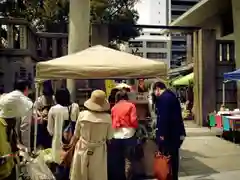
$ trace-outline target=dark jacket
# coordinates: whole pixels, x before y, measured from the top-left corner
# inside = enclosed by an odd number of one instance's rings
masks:
[[[183,122],[181,108],[180,103],[175,95],[172,91],[168,90],[162,93],[163,94],[156,98],[157,119],[157,128],[156,135],[157,141],[161,146],[165,146],[169,148],[180,148],[181,142],[180,137],[182,136],[186,136],[184,124]],[[164,136],[164,141],[160,140],[160,136]]]

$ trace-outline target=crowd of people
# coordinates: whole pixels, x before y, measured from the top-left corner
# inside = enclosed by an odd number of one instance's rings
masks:
[[[40,149],[52,148],[52,170],[57,180],[122,180],[133,179],[133,173],[132,162],[141,158],[141,153],[137,152],[136,148],[138,144],[136,133],[138,126],[137,112],[136,107],[128,98],[127,89],[118,90],[113,89],[108,100],[104,91],[100,90],[94,90],[89,99],[84,102],[84,110],[80,111],[78,104],[71,101],[70,93],[67,88],[63,88],[57,89],[55,94],[51,86],[44,86],[42,94],[34,103],[28,96],[28,82],[20,79],[16,84],[14,92],[3,94],[0,98],[0,180],[10,180],[17,179],[13,154],[17,154],[19,150],[32,151],[34,135],[29,133],[33,132],[34,122],[38,122],[37,147]],[[173,180],[178,180],[179,149],[186,135],[182,119],[180,104],[174,93],[167,89],[164,83],[160,82],[155,84],[154,92],[156,112],[158,116],[157,122],[156,141],[161,151],[171,155],[171,161]]]

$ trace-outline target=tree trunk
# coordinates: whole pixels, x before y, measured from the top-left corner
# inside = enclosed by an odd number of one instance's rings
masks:
[[[69,33],[68,50],[68,54],[76,53],[89,47],[89,36],[90,16],[90,0],[70,0],[69,21]],[[72,100],[75,100],[76,96],[76,84],[74,80],[68,78],[67,82],[67,86],[71,94]]]

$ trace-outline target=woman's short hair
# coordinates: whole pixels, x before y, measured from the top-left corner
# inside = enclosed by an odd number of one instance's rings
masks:
[[[44,81],[43,86],[43,92],[42,90],[43,95],[48,96],[53,96],[54,95],[54,91],[52,87],[51,81],[47,80],[49,81]]]
[[[118,93],[117,91],[116,98],[116,102],[119,102],[121,100],[129,100],[127,92],[123,91],[119,91]]]
[[[116,95],[119,90],[120,89],[115,88],[113,90],[112,88],[110,95],[108,99],[109,101],[109,103],[115,103],[115,101]]]
[[[29,87],[29,82],[27,80],[23,79],[19,79],[15,82],[14,89],[16,90],[20,90],[18,91],[24,92],[26,89],[27,88]]]
[[[63,106],[67,106],[71,105],[71,99],[70,94],[67,88],[60,88],[62,89],[58,89],[56,92],[55,97],[56,103],[61,105]]]

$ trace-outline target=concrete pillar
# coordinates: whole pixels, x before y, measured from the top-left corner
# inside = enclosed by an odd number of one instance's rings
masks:
[[[216,79],[216,35],[214,30],[200,29],[198,33],[194,33],[194,70],[194,81],[195,79],[194,97],[196,114],[196,120],[199,125],[204,125],[207,121],[207,115],[215,110],[216,106],[216,87],[215,83]],[[196,44],[195,39],[198,39]]]
[[[28,37],[27,32],[27,26],[23,25],[21,25],[19,29],[20,29],[20,34],[19,32],[20,36],[19,38],[20,40],[20,49],[27,49],[27,41]]]
[[[193,34],[193,53],[194,67],[193,72],[194,70],[194,88],[193,86],[194,94],[194,109],[193,107],[194,113],[194,118],[196,123],[199,123],[200,120],[199,109],[199,78],[198,57],[198,33],[196,30]]]
[[[235,45],[235,52],[236,56],[235,61],[236,65],[236,69],[239,69],[240,67],[240,23],[239,19],[240,15],[240,1],[238,0],[232,0],[232,4],[233,20],[234,29]],[[237,84],[237,93],[238,99],[237,104],[238,102],[238,107],[240,107],[240,84],[238,81]]]
[[[42,53],[42,57],[47,57],[48,55],[48,49],[47,45],[48,41],[47,43],[47,38],[41,38],[41,45]]]
[[[100,24],[93,24],[91,27],[91,44],[92,46],[97,45],[99,45],[108,46],[109,42],[108,35],[108,25]]]
[[[69,20],[69,33],[68,50],[68,54],[71,54],[85,49],[89,47],[89,35],[90,15],[90,0],[72,0],[70,1]],[[67,82],[67,86],[71,94],[73,100],[77,99],[76,98],[76,85],[74,80],[68,79]]]
[[[9,25],[11,24],[7,25],[7,34],[8,48],[14,48],[14,37],[15,39],[13,29],[13,25]]]
[[[186,41],[187,45],[186,52],[187,50],[186,61],[187,59],[187,64],[192,63],[193,59],[193,34],[188,34],[186,39],[188,39]]]
[[[57,52],[58,48],[57,44],[57,40],[58,39],[54,38],[52,40],[52,57],[55,58],[57,57]]]
[[[61,48],[62,46],[62,54],[63,56],[67,55],[67,49],[68,51],[67,43],[67,39],[63,38],[61,41],[62,45]]]
[[[95,24],[91,26],[91,44],[92,46],[97,45],[102,45],[107,47],[109,43],[108,34],[108,27],[107,25],[99,24]],[[105,81],[103,80],[89,80],[90,88],[95,89],[100,89],[105,90]]]

